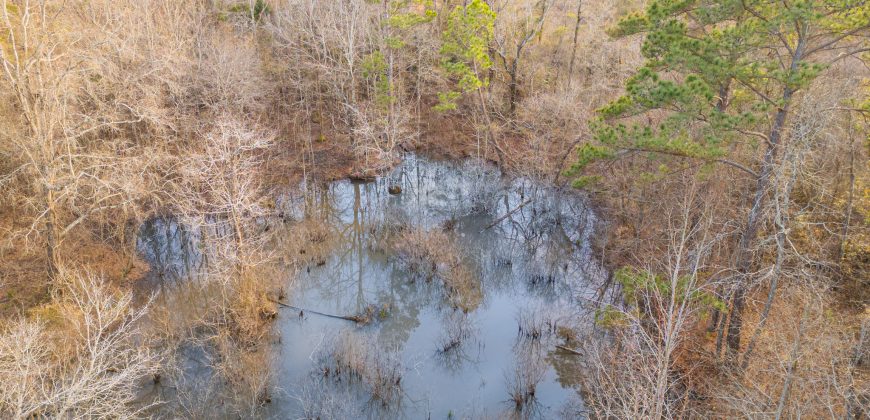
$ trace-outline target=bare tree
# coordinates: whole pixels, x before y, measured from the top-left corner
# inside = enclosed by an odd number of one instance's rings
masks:
[[[670,245],[666,260],[642,270],[631,269],[619,275],[626,301],[623,308],[610,307],[603,311],[598,323],[614,327],[614,342],[595,342],[588,347],[592,373],[586,384],[590,392],[593,411],[602,417],[623,418],[673,418],[687,415],[685,388],[680,379],[683,374],[676,364],[676,354],[686,343],[687,331],[705,308],[705,290],[700,275],[704,268],[704,261],[714,240],[707,235],[708,219],[704,214],[695,214],[694,206],[699,197],[691,192],[686,195],[681,212],[671,219],[675,222],[670,231]]]
[[[55,307],[56,317],[40,317],[30,320],[24,318],[14,321],[0,333],[0,412],[4,417],[19,419],[39,417],[114,418],[137,418],[149,405],[135,406],[140,381],[157,372],[161,354],[149,350],[146,344],[139,341],[137,329],[141,318],[145,315],[148,307],[134,308],[132,293],[116,293],[98,277],[91,274],[76,274],[60,269],[56,278],[63,292]]]
[[[31,227],[21,234],[45,248],[47,276],[54,277],[57,271],[60,247],[75,229],[98,217],[135,212],[135,207],[146,197],[153,197],[151,167],[157,158],[139,139],[149,133],[156,138],[174,128],[171,113],[165,106],[166,92],[177,78],[170,72],[155,76],[177,64],[166,58],[169,51],[141,51],[130,48],[149,36],[153,46],[177,46],[176,40],[163,38],[158,43],[148,26],[161,17],[166,8],[134,8],[146,18],[130,23],[120,11],[118,3],[93,2],[84,4],[39,0],[12,3],[3,0],[0,13],[3,24],[4,47],[0,53],[1,92],[14,104],[17,115],[5,126],[8,138],[0,151],[18,166],[12,171]],[[183,12],[172,23],[186,22]],[[153,53],[146,61],[140,54]]]
[[[509,115],[513,116],[516,109],[516,104],[518,100],[520,79],[519,68],[525,48],[532,39],[542,31],[547,13],[554,2],[547,0],[543,0],[535,3],[529,2],[523,2],[519,4],[506,0],[495,8],[499,14],[494,31],[495,51],[501,59],[502,64],[508,76],[508,107]]]
[[[256,239],[248,235],[268,211],[264,204],[265,188],[259,173],[264,151],[272,144],[274,134],[255,125],[229,116],[225,115],[218,117],[211,129],[203,134],[204,147],[190,150],[183,162],[179,162],[182,179],[177,194],[182,211],[197,225],[205,225],[221,239],[228,239],[233,246],[220,254],[221,259],[234,262],[228,265],[234,265],[255,249]]]

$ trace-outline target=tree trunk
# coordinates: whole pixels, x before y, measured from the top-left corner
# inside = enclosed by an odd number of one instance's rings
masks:
[[[777,198],[775,219],[776,233],[775,237],[777,248],[777,252],[775,262],[773,269],[773,278],[770,285],[768,296],[761,314],[760,320],[748,343],[745,351],[742,357],[741,368],[746,369],[757,341],[768,319],[777,291],[778,283],[781,276],[781,270],[783,262],[785,258],[788,223],[788,215],[790,204],[790,196],[797,177],[797,169],[795,168],[783,191],[781,199]]]
[[[856,180],[854,168],[855,155],[854,146],[854,140],[851,113],[850,115],[849,122],[849,135],[850,141],[849,145],[850,151],[849,184],[849,189],[841,235],[840,245],[838,248],[837,262],[842,265],[843,256],[844,257],[849,230],[849,226],[851,222],[851,216],[853,204],[855,182]]]
[[[797,334],[792,350],[790,358],[791,359],[787,369],[786,376],[774,416],[775,420],[780,420],[783,416],[789,398],[791,386],[794,378],[794,373],[797,368],[797,364],[799,359],[801,349],[802,339],[804,333],[805,319],[809,308],[805,306],[802,316],[799,322]]]
[[[710,323],[707,329],[708,332],[717,332],[716,349],[717,358],[721,350],[722,336],[721,325],[726,322],[725,317],[721,314],[719,309],[714,308],[710,318]],[[725,112],[729,103],[730,87],[732,81],[729,77],[719,88],[719,96],[716,105],[717,112]],[[722,293],[721,288],[717,288],[717,295],[721,297]]]
[[[748,217],[746,226],[738,246],[736,260],[736,268],[739,276],[738,283],[733,296],[730,322],[727,333],[727,345],[734,361],[740,348],[740,336],[742,325],[742,312],[744,308],[746,295],[748,287],[747,277],[754,259],[751,250],[757,236],[760,218],[765,203],[771,175],[774,166],[791,101],[795,88],[786,80],[781,100],[781,105],[776,114],[767,141],[768,145],[757,180],[753,202]],[[802,60],[804,51],[806,47],[806,38],[802,36],[799,40],[790,67],[790,75],[795,73]]]
[[[783,94],[783,106],[777,111],[768,141],[768,145],[756,185],[753,203],[749,213],[746,226],[738,246],[736,263],[739,279],[733,296],[730,322],[727,334],[727,342],[729,350],[735,355],[740,350],[740,334],[742,326],[742,312],[745,305],[745,300],[747,289],[747,276],[751,268],[754,259],[752,255],[751,248],[757,236],[760,218],[766,200],[767,190],[770,184],[770,177],[775,161],[782,132],[789,109],[790,100],[793,93],[792,89],[787,87]]]
[[[56,231],[57,227],[57,217],[54,202],[54,198],[53,185],[44,186],[45,191],[44,194],[46,202],[46,219],[45,223],[46,245],[46,272],[49,279],[53,281],[56,277],[58,272],[57,253],[57,246],[58,236]]]
[[[512,118],[515,113],[518,90],[517,71],[518,62],[519,58],[519,49],[518,51],[518,55],[513,61],[510,67],[509,72],[509,114]]]
[[[572,50],[568,74],[568,84],[570,87],[573,74],[576,56],[577,43],[578,39],[579,28],[581,23],[581,16],[582,0],[578,0],[577,6],[575,27],[573,37]]]

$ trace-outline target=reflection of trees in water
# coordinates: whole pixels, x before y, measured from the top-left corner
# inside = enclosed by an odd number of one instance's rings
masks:
[[[168,217],[155,217],[144,222],[140,227],[137,242],[137,250],[151,266],[154,280],[161,285],[168,281],[172,284],[200,271],[207,265],[207,258],[201,251],[201,233],[191,231],[176,219]]]
[[[546,356],[546,361],[554,367],[559,384],[564,388],[573,388],[579,391],[583,372],[583,366],[582,357],[571,353],[561,352],[552,349]]]
[[[480,362],[482,351],[482,344],[477,338],[480,332],[478,327],[471,315],[455,309],[444,309],[441,315],[441,323],[442,329],[437,344],[435,360],[445,371],[455,377],[461,376],[469,365],[474,365]]]
[[[597,280],[600,273],[587,245],[594,219],[578,195],[538,186],[530,180],[501,178],[495,171],[479,170],[465,172],[461,165],[432,162],[410,158],[391,175],[372,183],[336,182],[313,193],[304,213],[321,221],[335,238],[335,246],[322,266],[313,265],[305,289],[316,294],[317,304],[332,305],[344,315],[371,305],[388,309],[389,315],[378,324],[363,329],[372,334],[381,348],[402,351],[421,324],[423,311],[430,307],[441,312],[442,338],[423,345],[433,350],[428,354],[445,374],[462,377],[470,365],[478,363],[486,334],[471,328],[470,337],[449,351],[437,351],[455,332],[457,321],[446,308],[444,291],[434,282],[416,280],[379,247],[378,239],[385,231],[399,226],[406,228],[441,229],[447,220],[453,221],[447,229],[462,251],[463,258],[482,283],[485,308],[491,295],[509,296],[520,305],[547,305],[580,312],[573,299],[587,286],[588,280]],[[519,378],[518,372],[531,369],[533,373],[554,367],[559,384],[570,388],[574,383],[569,374],[579,369],[573,363],[577,357],[552,353],[560,339],[554,333],[538,340],[519,340],[512,349],[517,364],[505,367],[505,377]],[[531,401],[517,412],[504,405],[506,417],[527,418],[541,415],[540,406]],[[401,195],[389,195],[386,191],[388,185],[401,185]],[[363,416],[372,413],[359,409]]]
[[[422,288],[415,282],[408,281],[408,277],[400,270],[391,269],[389,275],[389,288],[379,295],[379,300],[388,302],[390,306],[390,314],[383,323],[379,333],[379,341],[388,347],[404,347],[412,332],[420,325],[419,316],[422,308],[426,308],[428,298],[431,292]]]
[[[463,164],[429,161],[410,156],[387,180],[402,187],[403,193],[386,202],[388,207],[384,210],[400,220],[408,222],[412,225],[425,228],[436,227],[446,219],[461,217],[481,210],[491,195],[501,187],[498,171],[480,165],[467,163]]]
[[[388,256],[374,249],[375,233],[384,220],[376,218],[382,205],[383,197],[378,195],[375,184],[342,182],[323,194],[318,202],[318,215],[331,224],[337,237],[337,246],[323,267],[315,268],[312,273],[316,288],[323,298],[346,310],[360,311],[365,307],[372,304],[380,308],[388,307],[389,315],[380,329],[381,341],[393,345],[403,345],[417,326],[420,309],[430,304],[433,293],[427,285],[408,281],[408,277],[389,260]],[[353,302],[342,301],[349,296]]]
[[[366,226],[372,223],[369,219],[371,212],[370,188],[365,184],[346,182],[339,182],[328,188],[318,189],[314,195],[318,197],[307,205],[313,209],[305,212],[311,217],[315,217],[331,230],[336,246],[323,267],[314,268],[322,272],[313,276],[321,283],[317,288],[326,300],[333,300],[336,306],[352,312],[359,312],[369,304],[366,297],[366,286],[364,280],[368,271],[374,272],[383,271],[383,262],[369,256],[367,248],[368,236]],[[352,296],[352,307],[348,307],[347,302],[342,302],[342,298]]]

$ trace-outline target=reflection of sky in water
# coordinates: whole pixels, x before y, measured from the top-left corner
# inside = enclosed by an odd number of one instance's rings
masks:
[[[354,315],[369,305],[390,308],[387,319],[361,328],[346,321],[308,313],[301,319],[296,311],[283,308],[276,327],[281,338],[276,350],[275,392],[268,412],[276,418],[301,417],[303,404],[344,405],[326,414],[343,417],[396,418],[446,418],[450,412],[457,418],[504,417],[513,410],[507,386],[517,360],[539,357],[546,361],[546,373],[535,394],[539,403],[530,417],[557,418],[560,409],[577,396],[575,375],[578,368],[576,357],[555,352],[555,338],[530,346],[517,341],[519,313],[535,314],[540,319],[554,319],[563,324],[585,312],[581,306],[602,274],[588,247],[595,218],[575,191],[560,192],[524,179],[507,179],[491,168],[470,162],[444,163],[409,156],[393,173],[372,183],[338,181],[310,193],[308,202],[288,196],[278,203],[282,213],[299,221],[305,214],[325,220],[340,240],[323,265],[303,268],[288,295],[289,304],[334,315]],[[455,225],[451,233],[469,267],[482,284],[483,301],[467,316],[452,310],[439,283],[414,278],[399,262],[377,249],[374,232],[388,225],[408,225],[440,230],[449,219]],[[387,412],[362,403],[367,397],[357,387],[324,378],[315,371],[338,332],[349,329],[370,338],[381,352],[400,358],[405,369],[401,384],[404,394],[400,407]],[[190,231],[170,219],[157,219],[141,226],[138,249],[154,267],[152,280],[176,282],[208,264],[199,252],[201,231]],[[471,335],[457,348],[442,354],[438,349],[457,327]],[[400,185],[403,193],[391,196],[386,190],[389,185]]]
[[[301,403],[294,397],[311,394],[310,386],[335,398],[364,398],[314,373],[319,358],[342,329],[352,329],[373,336],[382,352],[396,352],[407,369],[401,383],[405,394],[400,409],[388,412],[368,408],[361,411],[366,417],[445,418],[449,415],[501,417],[512,408],[506,383],[518,358],[543,357],[548,362],[547,372],[536,393],[539,403],[535,417],[555,417],[566,402],[577,395],[570,379],[552,367],[575,369],[569,355],[556,354],[553,340],[534,346],[517,346],[519,311],[544,312],[563,321],[581,310],[578,297],[590,293],[587,285],[601,273],[590,257],[589,238],[594,218],[575,193],[561,194],[524,179],[504,179],[494,170],[470,163],[437,163],[411,156],[389,176],[372,183],[336,182],[318,193],[316,202],[309,207],[309,212],[328,221],[340,235],[340,243],[324,264],[302,271],[288,300],[294,305],[330,314],[352,315],[369,305],[391,308],[389,317],[374,325],[359,328],[346,321],[309,314],[300,320],[298,313],[284,312],[278,326],[282,339],[278,357],[277,385],[284,391],[274,399],[273,413],[298,413]],[[451,324],[464,317],[454,314],[437,282],[416,281],[400,264],[374,247],[372,233],[385,224],[405,224],[439,230],[448,219],[455,222],[454,236],[470,266],[481,280],[485,296],[481,305],[466,317],[472,338],[445,355],[437,351]],[[389,195],[388,185],[401,185],[401,195]]]

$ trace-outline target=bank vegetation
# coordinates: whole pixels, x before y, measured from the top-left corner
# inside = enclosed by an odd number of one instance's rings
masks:
[[[304,198],[334,178],[370,179],[393,168],[407,150],[443,158],[476,158],[498,165],[506,172],[588,192],[601,220],[594,251],[609,270],[586,318],[572,320],[567,347],[583,360],[583,397],[588,415],[617,418],[752,417],[863,418],[870,408],[870,182],[867,90],[870,6],[862,1],[684,0],[347,0],[0,0],[0,417],[9,418],[60,417],[136,418],[164,411],[180,417],[259,416],[272,398],[269,341],[276,339],[270,326],[295,272],[322,260],[330,236],[318,221],[292,216],[282,201],[288,191]],[[155,283],[136,247],[141,224],[170,214],[208,240],[200,251],[212,264],[168,295]],[[472,311],[481,297],[443,232],[400,231],[394,244],[426,282],[437,278],[456,307]],[[401,372],[392,359],[370,361],[367,344],[346,335],[331,374],[357,377],[385,402],[400,397]],[[540,361],[523,361],[510,396],[519,407],[534,396]],[[204,354],[213,376],[192,377],[184,355]],[[278,242],[265,233],[277,228],[291,232]]]

